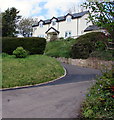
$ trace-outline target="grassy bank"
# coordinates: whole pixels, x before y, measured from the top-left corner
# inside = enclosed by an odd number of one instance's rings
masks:
[[[82,111],[82,117],[87,118],[109,118],[107,119],[112,118],[114,118],[114,76],[112,75],[112,71],[106,73],[104,73],[103,76],[98,79],[95,85],[91,88],[89,93],[87,94],[86,99],[83,104]]]
[[[8,88],[17,86],[32,85],[36,84],[41,83],[52,80],[61,76],[64,74],[64,71],[62,67],[59,62],[54,59],[47,56],[39,55],[31,55],[26,58],[16,58],[13,56],[9,56],[3,57],[2,64],[3,69],[2,70],[2,77],[3,75],[2,82],[2,87],[4,88]]]
[[[108,41],[108,39],[104,37],[103,39],[102,36],[103,33],[95,32],[92,33],[89,33],[81,36],[76,39],[69,38],[65,39],[61,39],[56,41],[48,42],[46,46],[45,53],[46,55],[54,57],[63,57],[67,58],[82,59],[86,59],[90,57],[97,58],[102,60],[111,61],[109,60],[114,60],[114,56],[111,54],[114,54],[114,51],[112,50],[107,49],[106,45],[105,45]],[[99,37],[98,35],[99,33]]]
[[[66,39],[62,39],[57,41],[48,42],[46,46],[45,53],[46,55],[54,57],[62,57],[69,58],[70,56],[71,47],[75,42],[77,40],[70,38]]]

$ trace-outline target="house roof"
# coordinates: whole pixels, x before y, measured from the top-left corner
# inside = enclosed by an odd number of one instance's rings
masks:
[[[59,34],[59,31],[52,27],[48,29],[45,33],[48,33],[51,29],[55,31],[55,32]]]
[[[91,25],[87,27],[84,31],[84,32],[96,30],[101,29],[101,28],[96,25]]]
[[[73,18],[78,18],[83,16],[89,12],[90,11],[83,11],[85,12],[76,13],[72,14]]]
[[[58,18],[54,17],[50,19],[44,20],[44,26],[46,24],[50,24],[52,19],[54,18],[57,19],[57,22],[64,21],[66,20],[67,15],[70,15],[72,16],[72,19],[79,18],[83,16],[89,12],[87,11],[85,11],[83,12],[71,14],[68,13],[68,14],[64,16],[56,17]],[[41,21],[41,19],[38,23],[38,24],[32,26],[34,27],[38,26],[40,21]],[[42,21],[43,21],[43,20],[42,19]]]

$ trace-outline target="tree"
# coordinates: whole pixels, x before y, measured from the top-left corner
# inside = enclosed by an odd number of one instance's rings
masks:
[[[73,4],[69,6],[71,7],[69,8],[68,8],[67,12],[71,14],[78,12],[76,13],[81,12],[84,10],[83,5],[82,7],[79,3],[78,5]]]
[[[81,5],[87,9],[89,9],[90,14],[89,16],[89,20],[93,22],[92,23],[106,29],[110,34],[111,38],[114,39],[114,2],[99,2],[96,0],[98,2],[86,2],[82,4],[84,5]]]
[[[71,14],[76,12],[77,10],[77,6],[75,5],[73,5],[66,11]]]
[[[21,17],[21,16],[18,15],[19,11],[15,8],[13,7],[11,8],[9,10],[9,8],[4,12],[2,14],[2,36],[5,37],[12,37],[16,36],[17,32],[18,33],[16,29],[17,27],[17,23]]]
[[[33,30],[32,25],[36,22],[31,18],[24,18],[22,19],[21,19],[18,25],[19,33],[25,37],[30,37],[32,34]]]

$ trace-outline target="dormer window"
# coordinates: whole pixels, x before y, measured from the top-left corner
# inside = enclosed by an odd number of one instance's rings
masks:
[[[67,22],[71,22],[72,17],[71,16],[67,16],[66,19]]]
[[[52,26],[56,25],[56,19],[53,19],[52,22]]]
[[[34,26],[33,31],[36,31],[37,28],[35,27]]]
[[[44,27],[43,26],[43,22],[40,22],[39,25],[40,28]]]

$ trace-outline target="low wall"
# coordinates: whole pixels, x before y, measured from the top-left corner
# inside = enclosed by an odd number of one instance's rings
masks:
[[[90,67],[91,68],[98,69],[102,70],[107,68],[107,69],[111,70],[112,68],[113,61],[112,63],[112,61],[108,61],[100,60],[96,58],[82,59],[78,59],[64,58],[55,58],[61,62],[74,65],[85,67]]]

